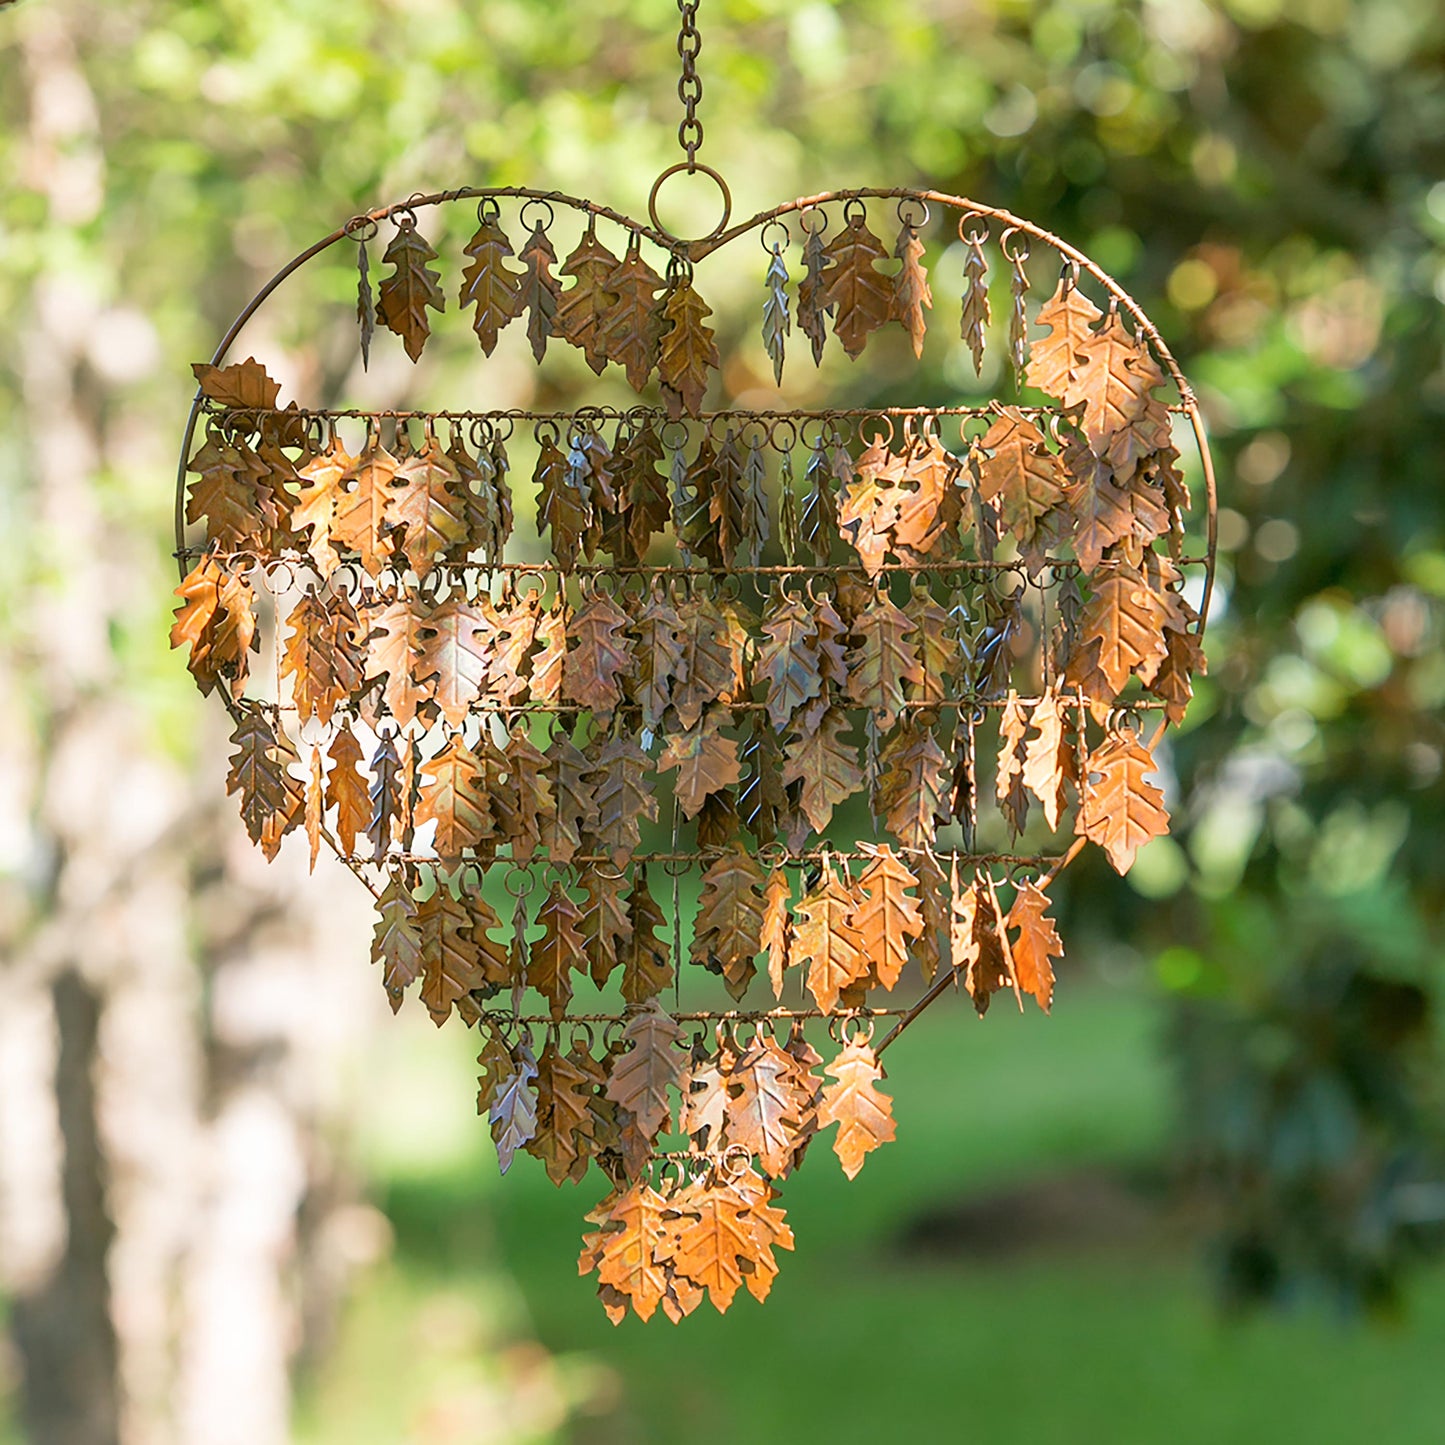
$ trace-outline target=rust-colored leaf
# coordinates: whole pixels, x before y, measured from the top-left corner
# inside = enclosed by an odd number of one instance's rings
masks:
[[[500,330],[521,312],[524,302],[522,289],[524,274],[506,265],[506,258],[512,255],[511,245],[491,214],[484,210],[477,230],[465,248],[465,254],[472,259],[463,271],[459,302],[461,308],[474,307],[473,327],[485,355],[490,356],[495,348]]]
[[[1032,341],[1026,375],[1027,383],[1061,400],[1067,398],[1078,382],[1083,364],[1083,349],[1094,333],[1094,325],[1104,314],[1078,289],[1076,278],[1066,273],[1059,281],[1054,294],[1036,315],[1037,324],[1048,327],[1049,335]]]
[[[929,727],[905,720],[887,741],[880,756],[881,775],[874,798],[874,814],[883,818],[886,828],[904,848],[915,849],[930,845],[936,829],[935,818],[947,814],[946,797],[947,759]]]
[[[595,768],[586,775],[595,801],[596,815],[595,836],[599,851],[606,853],[619,868],[626,864],[640,843],[640,826],[643,821],[657,821],[657,801],[645,780],[651,762],[644,750],[630,738],[619,736],[610,739],[599,751]]]
[[[674,1020],[654,1000],[633,1015],[622,1032],[630,1050],[616,1058],[605,1092],[607,1096],[633,1116],[639,1129],[649,1139],[656,1136],[672,1115],[669,1090],[684,1088],[686,1059],[678,1047],[682,1040],[682,1031]]]
[[[572,970],[585,967],[584,944],[579,928],[582,914],[559,881],[553,885],[538,913],[538,922],[544,927],[543,935],[533,943],[528,961],[526,983],[546,997],[553,1018],[561,1020],[572,995]]]
[[[182,599],[170,633],[170,647],[188,646],[189,652],[187,665],[203,694],[209,694],[218,683],[224,681],[233,696],[240,697],[249,672],[248,654],[258,647],[252,592],[244,577],[233,574],[211,556],[205,556],[190,571],[174,593]]]
[[[892,990],[907,964],[911,942],[922,934],[924,926],[918,899],[909,892],[919,887],[919,881],[887,844],[863,846],[874,856],[852,887],[856,904],[848,922],[861,939],[861,948],[878,982],[885,989]]]
[[[839,1126],[834,1141],[834,1150],[848,1179],[856,1177],[871,1150],[896,1138],[896,1127],[892,1115],[892,1100],[876,1086],[886,1076],[868,1042],[861,1035],[854,1037],[828,1066],[827,1073],[836,1082],[824,1088],[818,1118],[820,1130],[835,1123]]]
[[[795,909],[792,954],[793,963],[807,966],[807,986],[821,1010],[831,1013],[837,1006],[841,991],[866,978],[870,967],[861,937],[851,923],[856,902],[850,890],[826,867],[817,885],[800,900]]]
[[[416,812],[416,824],[435,821],[434,847],[442,858],[457,858],[492,835],[492,820],[488,796],[483,786],[481,761],[458,734],[448,739],[440,751],[422,763],[423,780]]]
[[[862,788],[865,777],[859,765],[856,747],[842,737],[849,725],[848,715],[841,709],[835,707],[826,712],[813,730],[788,738],[781,781],[786,785],[799,784],[799,805],[812,828],[820,834],[825,833],[835,808]]]
[[[657,936],[657,930],[666,926],[665,914],[649,890],[646,866],[639,864],[635,870],[627,908],[629,937],[622,950],[623,975],[621,989],[624,1002],[632,1006],[641,1005],[660,994],[673,980],[670,946]]]
[[[274,858],[283,836],[302,821],[306,801],[303,786],[289,771],[288,764],[297,758],[287,739],[277,734],[263,709],[251,703],[243,708],[230,741],[236,746],[227,779],[227,793],[239,796],[241,815],[252,841],[260,845],[269,861]]]
[[[563,697],[595,713],[604,723],[622,700],[622,679],[629,671],[633,660],[631,645],[626,635],[629,618],[607,593],[599,591],[590,596],[569,622],[567,630],[573,645],[564,657],[562,685]]]
[[[623,259],[609,275],[605,283],[606,292],[615,298],[603,316],[600,326],[600,347],[606,358],[624,366],[629,384],[638,392],[644,388],[656,360],[660,325],[654,300],[664,284],[661,277],[641,258],[639,237],[633,232]]]
[[[932,307],[933,301],[926,270],[922,263],[925,248],[914,226],[904,221],[892,254],[902,263],[894,279],[890,311],[909,333],[915,357],[921,357],[926,329],[923,309]]]
[[[1087,775],[1077,827],[1079,833],[1104,849],[1113,868],[1122,875],[1129,870],[1141,845],[1168,832],[1169,817],[1161,791],[1145,779],[1158,771],[1151,751],[1133,734],[1125,733],[1113,736],[1087,757]]]
[[[381,966],[384,987],[393,1013],[399,1010],[406,989],[422,972],[422,939],[416,902],[411,891],[398,874],[392,874],[377,902],[377,915],[372,944],[372,960]]]
[[[919,655],[911,639],[913,628],[910,618],[880,592],[855,619],[852,628],[853,643],[847,655],[849,697],[860,706],[873,711],[879,728],[891,728],[903,706],[907,686],[922,680]]]
[[[1034,541],[1042,519],[1062,503],[1069,476],[1060,458],[1048,448],[1043,434],[1014,407],[1001,407],[999,416],[981,439],[980,446],[990,454],[979,465],[979,491],[986,500],[997,502],[1004,527],[1027,549]]]
[[[1007,928],[1018,931],[1018,937],[1012,941],[1011,952],[1020,989],[1034,997],[1044,1013],[1050,1011],[1055,980],[1052,959],[1063,957],[1063,947],[1053,919],[1047,913],[1051,900],[1034,880],[1026,880],[1019,887],[1007,919]]]
[[[463,484],[452,461],[433,438],[418,452],[398,463],[386,493],[386,526],[390,533],[400,533],[399,550],[419,578],[426,577],[435,565],[467,536],[466,507]],[[393,536],[392,545],[395,551],[399,545]]]
[[[782,867],[777,867],[770,874],[765,885],[763,918],[759,937],[762,947],[768,954],[768,972],[775,999],[781,999],[786,970],[790,962],[791,916],[791,888],[786,872]]]
[[[356,839],[366,833],[371,817],[368,781],[360,766],[364,758],[362,750],[349,726],[343,722],[336,732],[326,755],[332,766],[327,776],[325,802],[327,807],[335,810],[337,836],[343,856],[350,857],[356,853]]]
[[[542,362],[549,337],[558,333],[557,316],[561,293],[560,283],[552,274],[551,268],[556,264],[556,254],[539,220],[518,258],[527,269],[519,287],[519,301],[528,313],[527,333],[536,362]]]
[[[729,993],[741,1001],[754,975],[757,955],[762,949],[765,874],[753,856],[738,844],[709,865],[702,876],[702,891],[694,927],[691,960],[722,976]]]
[[[684,816],[690,819],[696,816],[707,796],[739,782],[741,772],[736,743],[722,733],[722,715],[714,713],[704,716],[694,728],[670,734],[657,766],[658,773],[676,770],[675,792]]]
[[[713,330],[704,320],[713,313],[687,280],[680,280],[668,287],[662,303],[662,323],[666,328],[660,335],[657,368],[663,394],[671,416],[675,419],[685,413],[694,417],[700,413],[711,370],[718,369],[720,361]]]
[[[490,630],[487,614],[456,595],[436,606],[420,621],[415,634],[416,655],[411,674],[418,684],[425,687],[448,723],[458,727],[485,690],[489,659],[487,636]]]
[[[797,314],[799,330],[809,338],[815,363],[819,365],[825,344],[827,317],[834,311],[834,304],[828,297],[825,276],[828,260],[822,234],[822,220],[818,217],[811,226],[805,226],[806,234],[803,249],[804,276],[799,285]]]
[[[763,1173],[773,1178],[783,1174],[790,1164],[804,1117],[811,1106],[813,1089],[801,1081],[797,1062],[770,1038],[759,1037],[730,1069],[726,1085],[726,1132],[729,1146],[739,1146],[756,1158]]]
[[[346,478],[348,488],[338,496],[332,527],[332,539],[341,546],[356,553],[367,572],[374,578],[392,562],[393,539],[387,525],[392,486],[399,462],[378,440],[374,440],[356,461]]]
[[[618,268],[619,261],[597,238],[591,224],[561,268],[561,274],[574,278],[574,284],[560,295],[554,323],[556,333],[583,351],[589,365],[598,375],[604,370],[608,359],[604,343],[604,330],[607,316],[618,298],[607,289],[607,283]]]
[[[324,577],[328,577],[339,565],[339,558],[333,543],[333,529],[338,508],[344,498],[344,484],[358,463],[345,449],[339,437],[333,436],[327,451],[311,459],[298,469],[299,491],[291,511],[290,524],[294,533],[303,538],[304,548]]]
[[[439,286],[440,273],[430,269],[428,263],[437,259],[437,254],[416,229],[414,221],[404,215],[382,259],[395,269],[380,283],[376,312],[377,320],[402,338],[406,352],[413,362],[419,359],[430,331],[427,309],[444,312],[445,301]]]
[[[834,330],[849,356],[855,358],[862,353],[869,334],[888,320],[892,310],[892,290],[889,279],[874,268],[876,262],[887,258],[887,251],[882,242],[868,228],[860,205],[858,212],[848,219],[843,229],[825,249],[830,264],[823,277],[828,304],[835,309]]]

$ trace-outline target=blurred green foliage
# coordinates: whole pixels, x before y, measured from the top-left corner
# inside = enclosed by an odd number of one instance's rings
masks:
[[[1445,852],[1441,847],[1445,570],[1438,440],[1445,397],[1445,17],[1435,0],[939,0],[925,4],[715,0],[703,6],[706,158],[735,180],[740,210],[827,186],[921,181],[1030,215],[1109,266],[1152,315],[1200,390],[1222,466],[1220,595],[1210,634],[1211,675],[1169,753],[1177,836],[1150,849],[1127,884],[1091,863],[1070,877],[1073,933],[1149,951],[1179,1027],[1177,1149],[1215,1201],[1225,1278],[1245,1297],[1321,1284],[1350,1301],[1390,1299],[1406,1242],[1430,1231],[1440,1114],[1430,1070]],[[120,531],[144,544],[154,588],[134,598],[119,654],[181,738],[180,671],[163,663],[170,446],[187,402],[186,362],[204,354],[260,278],[350,212],[421,189],[480,182],[548,184],[639,208],[651,177],[675,156],[673,10],[661,0],[351,0],[139,0],[125,5],[29,0],[0,16],[0,41],[50,7],[67,15],[97,107],[104,162],[93,205],[48,222],[18,161],[26,118],[13,48],[0,49],[0,315],[18,315],[48,273],[82,278],[110,319],[93,341],[97,413],[136,440],[103,478]],[[317,318],[345,293],[298,301],[286,339],[323,378],[344,371],[350,337]],[[63,553],[63,539],[40,538],[0,489],[0,576],[25,584]],[[24,398],[0,387],[0,467],[22,467]]]

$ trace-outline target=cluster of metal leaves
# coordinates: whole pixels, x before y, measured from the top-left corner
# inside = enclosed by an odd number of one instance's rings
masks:
[[[236,718],[229,788],[268,857],[297,829],[372,879],[379,906],[373,953],[394,1009],[412,987],[438,1024],[455,1012],[485,1035],[481,1096],[504,1169],[519,1147],[538,1155],[559,1184],[598,1165],[614,1184],[583,1254],[610,1313],[686,1315],[706,1293],[723,1309],[742,1286],[761,1299],[791,1238],[772,1199],[816,1131],[837,1122],[834,1147],[850,1176],[894,1128],[868,1026],[844,1029],[825,1085],[800,1020],[887,1012],[900,981],[956,977],[982,1013],[1000,989],[1050,1007],[1060,943],[1047,892],[1059,866],[1087,839],[1122,872],[1169,821],[1135,708],[1180,716],[1199,668],[1198,618],[1182,595],[1182,514],[1188,505],[1154,361],[1114,313],[1101,314],[1066,276],[1037,319],[1049,332],[1014,357],[1054,406],[995,406],[963,419],[956,444],[943,444],[948,414],[797,419],[725,413],[684,425],[655,410],[537,419],[527,439],[506,414],[370,420],[351,449],[337,420],[279,405],[279,389],[256,362],[197,370],[210,409],[186,517],[203,531],[172,631],[203,691],[220,690]],[[729,1027],[688,1040],[678,1002],[683,967],[714,973],[739,1004],[766,988],[772,1019],[744,1044]],[[514,452],[525,451],[547,563],[512,563]],[[573,1006],[580,977],[621,995],[599,1057]],[[818,231],[797,320],[831,313],[846,344],[869,331],[849,318],[865,300],[822,311]],[[991,795],[1011,839],[1032,828],[1038,851],[983,854],[980,797]],[[478,238],[467,277],[477,310],[505,244]],[[677,894],[657,896],[690,863],[702,887],[685,944]],[[250,663],[269,627],[277,666],[270,698],[252,696]],[[528,326],[543,344],[576,308],[538,302],[534,276]],[[916,234],[898,252],[918,317],[926,294]],[[540,1053],[522,1010],[532,994],[544,1002]],[[887,840],[842,848],[827,841],[867,827]],[[516,901],[508,920],[496,911],[500,881]],[[620,332],[595,357],[625,360]]]

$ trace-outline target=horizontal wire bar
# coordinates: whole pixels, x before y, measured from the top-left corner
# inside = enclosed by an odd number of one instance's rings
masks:
[[[618,869],[631,864],[670,863],[711,863],[728,854],[728,847],[710,851],[634,852],[620,865],[611,854],[577,854],[565,862],[544,856],[529,858],[497,857],[450,857],[397,850],[388,853],[383,862],[486,866],[501,865],[520,870],[564,869],[574,865],[609,864]],[[1063,854],[1022,855],[999,853],[973,853],[947,847],[923,849],[889,843],[895,853],[904,856],[926,856],[976,865],[985,864],[1011,867],[1051,867]],[[781,866],[800,866],[825,859],[850,860],[872,859],[879,855],[869,850],[831,847],[769,853],[767,844],[754,852],[760,863]],[[366,856],[362,861],[376,861]]]
[[[847,1021],[858,1019],[893,1017],[901,1018],[910,1011],[906,1007],[864,1008],[849,1010],[841,1009],[830,1012],[818,1009],[791,1009],[700,1011],[669,1013],[669,1017],[677,1022],[753,1022],[776,1018],[805,1020],[832,1019]],[[508,1024],[524,1025],[567,1025],[579,1023],[626,1023],[625,1016],[618,1014],[568,1014],[557,1020],[549,1014],[514,1015],[504,1010],[489,1009],[479,1005],[484,1017]]]
[[[525,713],[575,717],[590,710],[582,704],[539,702],[489,705],[479,702],[468,706],[468,716],[506,716]],[[990,699],[948,698],[935,701],[921,700],[904,700],[897,705],[897,712],[960,711],[967,709],[1001,710],[1008,705],[1008,698],[1003,697]],[[1164,700],[1149,698],[1116,702],[1110,710],[1143,712],[1164,710],[1168,705]],[[747,700],[714,704],[725,710],[747,712],[766,711],[770,703],[760,700]],[[1063,705],[1078,709],[1091,707],[1091,701],[1067,692],[1060,692],[1055,699]],[[297,710],[294,703],[277,703],[266,705],[275,711],[291,713]],[[846,712],[872,712],[860,704],[834,703]],[[361,716],[343,706],[337,706],[332,715]],[[1015,700],[1020,704],[1037,703],[1042,698],[1019,695]],[[623,714],[635,710],[635,706],[624,706],[614,710]],[[669,733],[677,730],[654,728],[653,732]]]

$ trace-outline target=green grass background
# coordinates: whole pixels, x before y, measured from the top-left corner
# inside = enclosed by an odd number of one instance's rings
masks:
[[[989,1441],[1052,1445],[1200,1445],[1260,1441],[1345,1445],[1434,1445],[1445,1438],[1445,1275],[1419,1280],[1406,1324],[1395,1329],[1344,1321],[1319,1310],[1226,1324],[1214,1310],[1197,1248],[1169,1228],[1144,1228],[1125,1210],[1116,1236],[1098,1227],[1013,1251],[921,1256],[899,1248],[900,1231],[921,1212],[1085,1166],[1148,1167],[1159,1159],[1170,1084],[1150,1000],[1138,984],[1067,986],[1052,1018],[998,1007],[981,1023],[966,1006],[947,1004],[927,1014],[887,1056],[899,1135],[849,1184],[822,1140],[782,1197],[798,1239],[764,1307],[743,1295],[725,1317],[705,1305],[678,1328],[661,1319],[611,1326],[574,1265],[585,1211],[598,1190],[555,1189],[530,1157],[498,1181],[484,1128],[474,1115],[470,1037],[448,1028],[438,1037],[403,1027],[377,1057],[365,1149],[395,1235],[395,1252],[356,1288],[338,1351],[306,1389],[301,1437],[309,1445],[476,1445],[486,1439],[486,1394],[498,1376],[568,1397],[574,1413],[565,1426],[541,1412],[522,1434],[594,1445],[730,1445],[747,1442]],[[505,1339],[533,1337],[552,1358]]]

